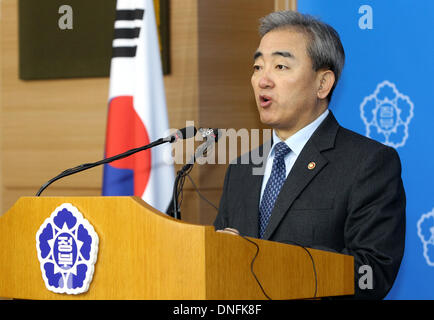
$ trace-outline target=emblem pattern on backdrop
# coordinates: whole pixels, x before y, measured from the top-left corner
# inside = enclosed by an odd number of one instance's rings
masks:
[[[400,156],[402,167],[402,177],[407,198],[406,213],[406,246],[400,270],[393,287],[385,299],[433,299],[433,290],[430,283],[434,283],[434,211],[433,207],[434,173],[434,137],[433,130],[434,108],[432,96],[434,88],[431,76],[434,72],[434,66],[431,62],[434,49],[434,38],[429,35],[434,25],[434,1],[384,0],[380,1],[368,0],[301,0],[296,3],[300,12],[312,15],[334,27],[340,35],[346,54],[345,67],[330,104],[330,108],[341,125],[396,149]]]

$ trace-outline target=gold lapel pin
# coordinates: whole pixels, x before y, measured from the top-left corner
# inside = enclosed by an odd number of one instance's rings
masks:
[[[309,170],[313,170],[315,168],[316,164],[315,162],[310,162],[307,167]]]

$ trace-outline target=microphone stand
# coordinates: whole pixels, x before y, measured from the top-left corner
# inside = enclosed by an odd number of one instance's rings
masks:
[[[172,204],[172,216],[176,219],[181,219],[180,207],[180,203],[178,200],[179,196],[182,192],[183,186],[185,181],[185,177],[189,174],[192,169],[197,158],[204,156],[206,156],[208,152],[208,148],[216,142],[212,140],[204,144],[199,147],[198,148],[193,156],[190,161],[192,163],[188,163],[181,168],[177,173],[175,180],[173,189]],[[182,198],[181,201],[182,203]]]
[[[51,179],[42,186],[36,194],[36,196],[40,196],[43,191],[51,184],[56,181],[62,178],[85,170],[104,164],[109,163],[113,161],[122,159],[138,152],[149,149],[162,144],[169,142],[174,142],[175,138],[169,137],[167,138],[161,138],[147,145],[129,150],[123,153],[92,163],[82,164],[76,167],[68,169],[64,171],[55,177]]]
[[[188,164],[184,165],[182,169],[177,172],[177,175],[175,179],[173,190],[172,204],[173,208],[172,215],[175,219],[181,219],[180,208],[180,203],[178,203],[179,194],[183,192],[182,191],[185,179],[185,176],[189,174],[193,167],[194,163],[190,164]]]

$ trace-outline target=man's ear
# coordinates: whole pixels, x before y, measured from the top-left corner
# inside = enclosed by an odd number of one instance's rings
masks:
[[[318,74],[318,86],[317,97],[320,99],[325,99],[328,95],[332,88],[335,82],[335,76],[332,70],[320,70]]]

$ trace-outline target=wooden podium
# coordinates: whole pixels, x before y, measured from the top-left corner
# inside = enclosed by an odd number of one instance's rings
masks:
[[[212,226],[195,225],[176,220],[163,214],[136,197],[21,197],[10,210],[0,217],[0,297],[26,299],[142,299],[173,300],[232,299],[237,300],[266,299],[251,271],[251,263],[256,253],[256,246],[240,236],[215,232]],[[99,247],[92,281],[87,292],[75,295],[53,293],[47,289],[43,279],[36,246],[36,235],[40,227],[56,208],[64,203],[70,203],[79,210],[94,228],[99,238]],[[272,299],[297,299],[312,298],[315,291],[315,276],[311,258],[303,248],[275,242],[249,238],[261,248],[253,266],[253,270],[265,291]],[[353,257],[319,250],[308,249],[314,261],[317,279],[317,297],[344,295],[354,294],[354,267]]]

